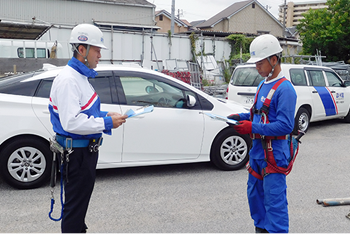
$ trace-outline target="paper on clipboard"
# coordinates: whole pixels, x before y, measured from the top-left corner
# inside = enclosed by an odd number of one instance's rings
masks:
[[[204,112],[202,113],[208,116],[213,119],[223,121],[227,123],[235,125],[239,124],[238,121],[231,119],[230,119],[226,117],[210,113],[204,113]]]
[[[144,106],[135,110],[130,109],[126,111],[124,115],[127,115],[129,119],[130,118],[144,114],[152,112],[154,110],[154,106],[153,105],[149,106]]]

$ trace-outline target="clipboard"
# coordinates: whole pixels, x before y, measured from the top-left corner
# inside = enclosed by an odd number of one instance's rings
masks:
[[[215,120],[218,120],[223,121],[230,124],[234,125],[238,125],[240,123],[236,120],[230,119],[226,117],[210,113],[206,113],[202,112],[202,113]]]
[[[130,118],[145,114],[153,112],[154,108],[154,106],[152,105],[150,106],[144,106],[139,108],[135,110],[130,109],[125,112],[124,115],[125,115],[129,116],[126,118]]]

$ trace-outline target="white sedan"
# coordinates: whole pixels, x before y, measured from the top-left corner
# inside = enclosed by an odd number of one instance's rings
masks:
[[[155,106],[153,112],[128,119],[122,127],[112,130],[112,136],[104,134],[97,169],[123,167],[186,163],[210,161],[219,168],[223,170],[236,170],[242,168],[248,160],[251,141],[248,135],[240,135],[224,122],[209,118],[205,113],[211,113],[224,116],[234,113],[249,111],[241,105],[227,100],[214,98],[179,80],[158,72],[141,68],[112,65],[98,65],[98,77],[89,80],[100,97],[102,110],[124,113],[129,109],[136,109],[141,106],[150,105]],[[49,180],[52,161],[52,153],[49,148],[49,138],[54,139],[48,108],[48,99],[53,79],[62,68],[58,67],[0,79],[0,168],[2,176],[7,183],[16,188],[33,188],[41,186]]]

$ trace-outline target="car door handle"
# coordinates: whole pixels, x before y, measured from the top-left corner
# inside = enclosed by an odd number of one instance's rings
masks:
[[[312,91],[312,93],[319,93],[316,91]]]
[[[46,110],[41,111],[45,114],[49,114],[51,113],[47,110]]]
[[[332,90],[331,93],[336,93],[336,91]]]

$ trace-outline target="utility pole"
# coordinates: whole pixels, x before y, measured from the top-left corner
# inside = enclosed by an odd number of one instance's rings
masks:
[[[181,9],[182,10],[178,9],[178,12],[177,17],[180,21],[180,17],[183,16],[183,10]]]
[[[171,35],[174,35],[174,26],[175,10],[175,0],[172,0],[172,6],[171,11],[172,9],[171,16]]]
[[[286,0],[284,0],[283,11],[283,35],[282,33],[283,37],[286,37],[286,31],[285,33],[286,29],[286,11],[287,9]]]

